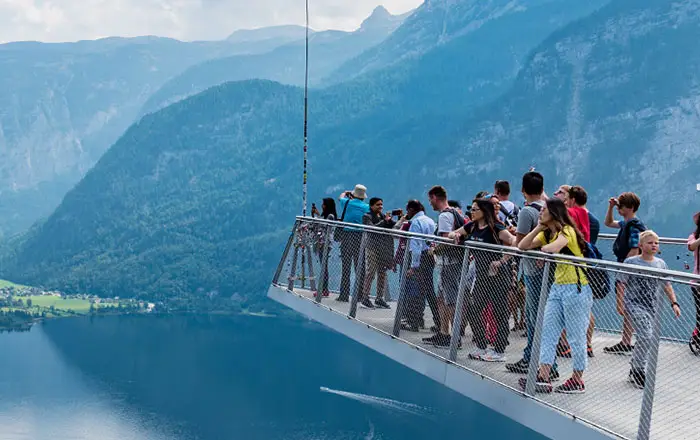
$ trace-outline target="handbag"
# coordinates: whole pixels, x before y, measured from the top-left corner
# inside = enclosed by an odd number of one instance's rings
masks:
[[[339,242],[340,242],[344,239],[346,235],[345,232],[346,232],[344,228],[336,226],[333,237],[334,241]],[[344,220],[347,208],[351,200],[349,199],[348,199],[344,207],[341,215],[340,222],[344,222]]]

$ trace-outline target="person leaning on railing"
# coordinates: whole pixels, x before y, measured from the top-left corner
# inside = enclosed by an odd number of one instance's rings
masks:
[[[558,393],[579,394],[585,392],[583,377],[587,364],[586,343],[586,333],[593,301],[592,292],[585,271],[581,268],[567,263],[557,263],[554,273],[554,282],[551,286],[545,309],[536,387],[537,392],[550,393],[552,389],[550,371],[556,357],[556,347],[563,329],[566,328],[573,359],[573,375],[554,390]],[[538,226],[523,239],[518,246],[521,250],[539,249],[548,253],[561,253],[566,247],[575,257],[583,257],[583,250],[586,246],[586,242],[569,215],[563,201],[553,198],[548,200],[542,210]],[[526,384],[526,378],[521,378],[519,383],[524,391]],[[546,283],[549,274],[544,274]]]
[[[506,263],[509,257],[496,251],[480,250],[472,250],[476,268],[476,280],[473,293],[474,303],[473,309],[468,314],[468,320],[472,328],[476,348],[468,354],[471,359],[489,362],[506,362],[505,351],[508,342],[509,328],[508,287],[510,268]],[[448,237],[457,240],[462,236],[466,236],[468,241],[499,245],[512,246],[515,241],[515,237],[507,231],[505,227],[497,218],[491,202],[487,199],[478,199],[473,202],[471,210],[472,216],[472,222],[449,234]],[[490,302],[495,315],[497,328],[495,344],[493,349],[488,349],[484,316]],[[453,332],[460,329],[452,329]]]

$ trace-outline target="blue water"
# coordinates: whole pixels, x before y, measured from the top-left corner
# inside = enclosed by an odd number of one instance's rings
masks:
[[[526,440],[540,438],[537,434],[315,323],[300,319],[241,316],[110,317],[55,320],[34,327],[29,333],[0,334],[0,437],[4,440],[159,439],[348,439],[517,438]]]

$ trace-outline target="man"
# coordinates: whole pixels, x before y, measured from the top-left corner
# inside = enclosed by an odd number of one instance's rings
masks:
[[[409,240],[408,249],[411,254],[409,267],[406,273],[407,281],[406,287],[408,299],[406,313],[406,324],[402,325],[403,329],[416,332],[422,325],[426,299],[430,297],[435,298],[433,279],[434,261],[433,257],[429,251],[430,247],[426,240],[413,238]],[[436,227],[435,222],[425,215],[422,204],[416,200],[410,200],[407,205],[406,209],[411,221],[409,232],[427,235],[432,235]],[[436,308],[431,307],[437,327],[439,324],[439,315]]]
[[[371,309],[375,307],[387,309],[391,308],[386,301],[389,296],[387,281],[387,271],[393,267],[394,248],[393,237],[387,234],[371,233],[366,245],[365,258],[365,265],[363,291],[360,302],[362,306]],[[395,224],[390,213],[383,213],[383,200],[377,197],[369,199],[370,212],[363,215],[363,224],[392,230]],[[377,279],[376,288],[377,294],[374,305],[370,300],[371,285],[376,274]]]
[[[586,209],[587,199],[587,193],[583,187],[579,186],[574,186],[569,189],[568,195],[570,203],[569,212],[581,231],[586,241],[594,244],[597,240],[600,228],[598,219]],[[589,357],[594,357],[592,346],[592,340],[595,324],[595,319],[593,313],[591,312],[587,334],[587,352]]]
[[[423,339],[424,342],[444,347],[450,345],[449,326],[454,321],[455,309],[459,287],[459,282],[463,253],[460,249],[452,245],[438,244],[434,249],[440,268],[440,274],[438,294],[436,303],[438,311],[440,324],[436,324],[435,335]],[[448,205],[447,191],[441,186],[434,186],[428,191],[428,196],[431,207],[439,213],[438,226],[434,233],[441,237],[445,237],[451,232],[463,226],[464,220],[455,209]]]
[[[627,258],[639,255],[639,235],[647,229],[643,222],[635,216],[642,202],[637,195],[631,192],[624,192],[618,198],[610,197],[605,219],[605,223],[607,227],[619,229],[617,237],[613,245],[613,252],[620,263],[624,262]],[[632,339],[633,329],[632,324],[624,309],[624,294],[622,284],[616,280],[617,311],[623,318],[623,325],[621,342],[610,347],[604,347],[603,352],[611,354],[631,355],[633,351]],[[618,221],[614,220],[613,210],[615,206],[624,220]]]
[[[500,202],[500,206],[498,215],[500,220],[507,225],[511,224],[516,226],[519,213],[519,209],[509,198],[511,191],[509,182],[505,180],[497,180],[494,185],[494,192]]]
[[[527,374],[530,360],[541,290],[544,275],[542,266],[536,261],[526,258],[521,258],[526,290],[526,308],[527,344],[524,350],[522,359],[515,363],[506,365],[506,370],[520,374]],[[522,193],[526,201],[524,208],[520,210],[516,234],[516,245],[539,224],[540,213],[544,206],[543,196],[544,192],[544,178],[540,173],[532,171],[525,174],[522,179]],[[558,379],[556,360],[550,372],[550,379]]]
[[[351,283],[350,281],[352,268],[353,264],[355,268],[355,282],[362,283],[362,274],[358,272],[358,264],[360,249],[361,238],[362,234],[358,229],[350,227],[344,227],[340,247],[342,269],[340,293],[336,301],[349,302]],[[353,191],[345,191],[339,195],[339,208],[342,212],[340,220],[346,223],[357,224],[363,224],[363,215],[369,212],[369,205],[363,201],[367,198],[367,191],[365,186],[357,184]]]

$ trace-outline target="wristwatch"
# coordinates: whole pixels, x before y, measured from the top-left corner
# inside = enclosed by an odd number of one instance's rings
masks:
[[[680,309],[680,305],[676,302],[674,302],[671,304],[673,308],[673,306],[678,306]]]

